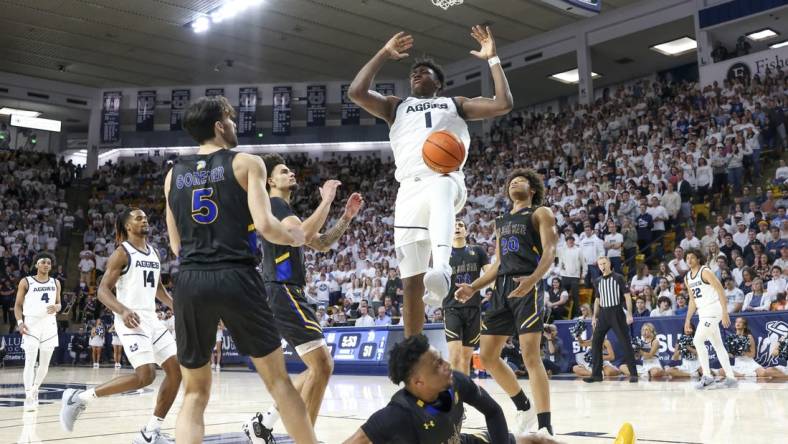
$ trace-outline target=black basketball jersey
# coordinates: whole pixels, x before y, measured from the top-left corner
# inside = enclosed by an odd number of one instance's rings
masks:
[[[472,307],[479,307],[481,302],[480,293],[476,292],[466,303],[461,303],[454,298],[454,293],[457,289],[457,285],[464,283],[470,284],[479,277],[483,266],[489,263],[487,253],[483,247],[466,245],[465,247],[459,248],[452,248],[450,260],[450,265],[452,269],[451,286],[450,290],[443,302],[443,308]]]
[[[304,256],[302,247],[294,247],[287,245],[281,245],[275,244],[263,239],[263,278],[265,282],[275,282],[289,284],[297,286],[305,286]],[[290,205],[283,199],[279,197],[270,197],[272,214],[280,221],[290,216],[295,215]]]
[[[431,404],[427,404],[413,396],[404,389],[399,390],[392,398],[390,403],[405,409],[409,413],[418,432],[418,443],[425,444],[432,444],[460,442],[460,436],[464,412],[464,406],[454,384],[448,390],[440,393],[437,401]]]
[[[508,213],[496,218],[495,223],[501,262],[498,271],[499,276],[509,275],[522,276],[532,274],[538,265],[543,249],[539,233],[535,228],[532,217],[536,209],[528,207],[514,213]]]
[[[259,260],[259,253],[257,249],[257,238],[251,215],[248,208],[247,193],[236,180],[231,162],[238,153],[222,149],[210,154],[183,156],[173,168],[169,193],[169,205],[173,213],[181,240],[180,269],[213,268],[223,268],[240,265],[255,266]]]

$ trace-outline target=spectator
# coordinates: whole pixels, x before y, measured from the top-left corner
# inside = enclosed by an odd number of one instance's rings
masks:
[[[562,280],[556,277],[552,279],[551,284],[545,294],[544,300],[546,311],[547,322],[549,323],[555,320],[562,320],[570,318],[570,314],[567,305],[569,294],[561,285]]]
[[[764,292],[763,285],[763,281],[759,278],[754,278],[752,285],[752,291],[745,295],[742,311],[744,312],[753,311],[769,311],[771,302],[772,302]]]
[[[743,292],[736,286],[734,281],[731,277],[724,281],[725,287],[725,295],[727,299],[727,310],[729,314],[740,312],[742,309],[745,296]]]
[[[782,269],[778,266],[773,266],[771,269],[771,278],[768,282],[766,288],[766,297],[771,300],[775,300],[779,294],[785,294],[788,286],[786,280],[783,276]]]
[[[685,274],[689,271],[689,267],[686,263],[684,259],[684,250],[680,247],[676,247],[674,251],[674,258],[668,263],[668,267],[676,280],[679,281],[683,279]]]
[[[663,296],[657,299],[658,307],[652,310],[650,316],[655,317],[674,316],[674,313],[671,307],[671,299]]]
[[[580,238],[580,248],[584,263],[587,264],[587,271],[585,279],[585,286],[590,287],[592,281],[602,275],[596,263],[597,258],[605,255],[605,250],[604,243],[596,234],[592,228],[590,222],[584,222],[584,231]]]
[[[586,275],[587,271],[587,267],[581,249],[575,245],[575,240],[573,235],[565,238],[566,243],[565,247],[560,249],[558,253],[559,266],[560,270],[560,286],[568,291],[571,297],[572,316],[579,314],[579,297],[580,279]]]
[[[615,222],[611,221],[607,223],[608,233],[610,234],[605,235],[604,246],[607,251],[607,256],[610,260],[614,271],[620,274],[622,273],[622,254],[621,250],[623,245],[623,236],[619,233],[617,233],[617,227]]]
[[[357,327],[371,327],[376,325],[376,322],[374,318],[370,316],[368,312],[369,308],[368,306],[359,306],[359,315],[354,324]]]
[[[391,325],[391,316],[387,315],[386,308],[382,306],[378,308],[378,315],[375,321],[375,326],[386,326]]]
[[[699,239],[695,236],[694,229],[688,226],[685,230],[685,238],[680,241],[680,247],[685,251],[692,249],[701,249],[701,243]]]
[[[436,308],[433,312],[431,318],[431,323],[442,323],[444,322],[443,313],[442,309],[440,308]]]
[[[326,327],[330,326],[330,318],[327,313],[326,308],[326,307],[321,305],[317,308],[316,312],[316,316],[320,323],[321,327]]]
[[[84,328],[80,327],[77,333],[74,334],[71,338],[69,346],[70,350],[74,355],[72,365],[78,365],[81,361],[81,356],[84,352],[86,360],[87,359],[88,349],[88,338]]]
[[[642,297],[637,297],[635,303],[635,307],[633,315],[635,317],[650,317],[650,310],[647,308],[645,299]]]
[[[637,244],[640,251],[648,256],[649,254],[648,250],[652,241],[652,236],[654,229],[654,220],[653,215],[649,214],[645,204],[640,204],[640,213],[637,217],[636,223],[637,229]]]
[[[541,351],[543,364],[549,375],[561,373],[565,363],[565,358],[563,352],[563,344],[561,340],[558,336],[558,331],[555,325],[547,324],[544,327]]]
[[[90,284],[94,283],[93,276],[93,272],[95,269],[95,263],[91,257],[92,253],[88,252],[88,254],[81,254],[79,263],[80,277],[80,281]]]
[[[676,307],[674,311],[674,315],[678,316],[682,316],[686,315],[688,309],[687,302],[687,296],[683,293],[681,293],[676,296]]]
[[[641,264],[636,275],[632,279],[630,285],[630,293],[634,296],[639,296],[644,292],[645,288],[651,286],[654,278],[649,271],[648,265],[644,264]]]

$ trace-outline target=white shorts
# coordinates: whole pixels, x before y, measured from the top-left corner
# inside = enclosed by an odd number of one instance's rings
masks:
[[[217,330],[215,338],[215,342],[219,342],[223,341],[223,331],[219,330]]]
[[[688,360],[690,359],[682,359],[681,365],[677,367],[679,370],[689,374],[693,376],[698,375],[701,368],[700,362],[696,359]]]
[[[752,358],[743,356],[737,356],[734,363],[733,368],[734,372],[740,374],[744,376],[750,376],[752,377],[756,376],[756,371],[763,367]]]
[[[89,345],[92,347],[103,347],[105,343],[105,339],[104,336],[102,336],[96,335],[98,336],[94,336],[89,339]]]
[[[650,370],[655,368],[662,369],[662,366],[658,358],[651,358],[649,359],[644,359],[642,365],[638,365],[636,366],[638,374],[642,376],[647,376]]]
[[[53,314],[39,317],[26,316],[24,320],[28,330],[28,334],[22,336],[21,348],[25,350],[38,349],[50,350],[56,348],[59,344],[57,325],[56,318]]]
[[[428,226],[431,209],[431,200],[434,196],[429,192],[437,181],[452,180],[456,186],[454,195],[445,197],[453,202],[454,214],[444,215],[453,221],[456,213],[462,210],[467,198],[467,191],[464,181],[464,174],[456,172],[450,174],[429,176],[425,178],[412,178],[404,180],[400,183],[397,194],[394,212],[394,244],[399,265],[401,278],[405,278],[426,272],[429,263],[431,250],[430,237]]]
[[[176,345],[174,339],[167,329],[163,322],[159,320],[155,312],[136,311],[141,321],[139,326],[133,329],[127,328],[119,316],[115,315],[115,325],[130,364],[135,368],[148,364],[156,364],[160,366],[169,358],[176,355]]]
[[[718,301],[711,305],[698,308],[697,312],[699,319],[699,323],[705,321],[710,322],[712,326],[715,321],[718,323],[721,322],[722,316],[722,308]]]
[[[112,337],[112,345],[115,346],[121,346],[122,344],[118,335],[117,334],[113,334]]]

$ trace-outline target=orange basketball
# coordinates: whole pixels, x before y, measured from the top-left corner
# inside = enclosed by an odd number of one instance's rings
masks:
[[[422,156],[425,163],[430,169],[439,173],[444,174],[457,171],[465,158],[466,149],[461,139],[455,134],[446,130],[439,130],[430,134],[424,143],[422,151]]]

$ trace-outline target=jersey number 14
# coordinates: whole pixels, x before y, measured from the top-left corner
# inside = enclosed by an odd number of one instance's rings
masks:
[[[143,287],[147,287],[150,286],[151,288],[155,288],[155,279],[154,272],[149,270],[143,270]]]

